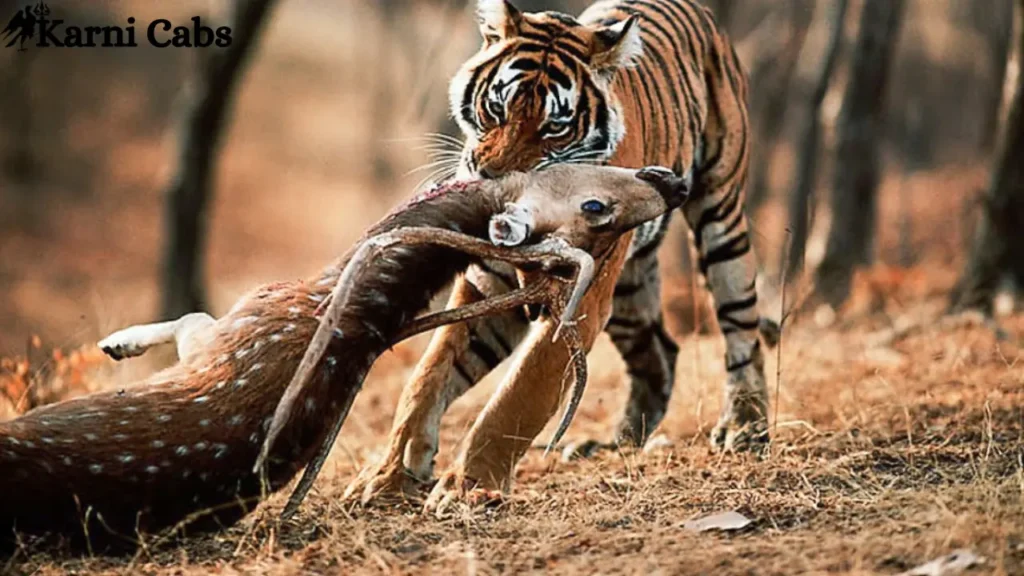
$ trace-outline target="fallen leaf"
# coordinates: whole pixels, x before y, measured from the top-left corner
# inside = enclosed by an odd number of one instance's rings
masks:
[[[945,556],[933,560],[903,573],[898,576],[951,576],[958,574],[975,565],[984,563],[985,559],[966,549],[959,549]]]
[[[729,511],[711,515],[700,519],[687,521],[683,523],[682,527],[687,530],[698,532],[702,532],[710,530],[726,530],[728,531],[739,530],[751,524],[752,520],[735,511]]]

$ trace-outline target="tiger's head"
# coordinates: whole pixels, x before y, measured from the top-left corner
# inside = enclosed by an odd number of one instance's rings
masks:
[[[585,25],[570,16],[554,12],[522,13],[507,0],[478,0],[477,13],[484,46],[461,67],[449,85],[451,112],[466,137],[457,177],[495,178],[510,172],[524,172],[559,163],[599,162],[611,157],[625,132],[620,107],[610,89],[615,73],[641,53],[642,45],[635,15],[621,21]]]

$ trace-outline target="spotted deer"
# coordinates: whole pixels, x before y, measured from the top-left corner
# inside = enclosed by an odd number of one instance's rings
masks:
[[[384,217],[350,251],[311,279],[267,284],[242,297],[226,315],[189,314],[175,321],[128,327],[101,340],[99,346],[115,360],[135,356],[158,344],[176,344],[179,362],[121,391],[101,392],[38,408],[0,426],[0,542],[10,546],[17,534],[60,535],[73,542],[113,548],[137,545],[139,535],[174,529],[202,530],[232,525],[309,465],[304,481],[307,490],[376,357],[413,332],[461,318],[453,310],[417,317],[435,295],[478,258],[498,258],[517,265],[526,280],[536,274],[556,276],[574,260],[562,256],[575,250],[596,257],[613,246],[620,235],[680,205],[686,196],[686,182],[662,168],[635,170],[589,166],[562,166],[539,172],[511,175],[499,180],[450,183],[413,198]],[[497,302],[496,307],[548,301],[537,290],[522,299]],[[479,303],[463,317],[489,313]],[[567,302],[570,315],[579,302],[579,293]]]

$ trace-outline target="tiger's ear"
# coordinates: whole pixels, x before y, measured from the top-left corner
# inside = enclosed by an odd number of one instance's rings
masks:
[[[507,0],[477,0],[477,16],[481,33],[487,45],[518,35],[521,19],[521,12]]]
[[[601,74],[609,74],[621,68],[629,65],[633,59],[639,57],[643,51],[643,44],[637,24],[638,16],[634,14],[626,19],[614,24],[594,29],[590,58],[590,66]]]

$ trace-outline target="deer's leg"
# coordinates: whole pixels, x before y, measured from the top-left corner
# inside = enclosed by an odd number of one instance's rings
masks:
[[[553,318],[533,326],[524,342],[523,350],[496,392],[473,425],[452,468],[442,476],[428,498],[427,507],[440,513],[454,500],[465,498],[473,500],[477,494],[491,494],[508,489],[516,464],[558,408],[563,395],[569,390],[572,376],[569,351],[563,341],[551,343],[558,322]],[[612,295],[616,279],[624,262],[629,240],[628,236],[619,242],[612,254],[602,264],[593,285],[581,302],[578,327],[584,348],[588,351],[610,315]]]
[[[179,359],[185,359],[204,341],[203,337],[204,331],[215,323],[215,319],[206,313],[191,313],[172,321],[131,326],[113,333],[98,342],[98,346],[108,355],[116,360],[142,355],[151,347],[164,344],[176,344]]]
[[[413,486],[431,480],[434,460],[438,448],[440,419],[451,403],[489,373],[512,352],[524,335],[529,324],[522,311],[517,309],[506,313],[442,327],[436,330],[409,383],[403,390],[389,437],[386,455],[380,463],[364,469],[346,490],[345,498],[367,502],[376,497],[398,492],[408,493]],[[456,280],[447,308],[464,305],[506,292],[517,287],[514,271],[511,267],[488,263],[486,270],[473,265],[464,277]]]

